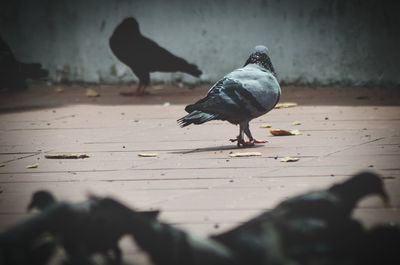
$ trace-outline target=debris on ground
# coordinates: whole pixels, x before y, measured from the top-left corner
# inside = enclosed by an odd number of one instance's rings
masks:
[[[268,124],[264,124],[260,125],[260,128],[272,128],[272,125]]]
[[[5,164],[0,164],[0,168],[3,167],[5,167]]]
[[[156,153],[139,153],[138,156],[141,157],[158,157],[158,154]]]
[[[29,165],[25,168],[29,169],[33,169],[38,168],[39,164],[36,163],[36,164]]]
[[[98,92],[93,89],[90,88],[86,90],[86,94],[84,94],[88,97],[99,97],[100,95]]]
[[[288,108],[298,106],[298,104],[294,102],[285,102],[281,103],[278,103],[275,107],[275,109]]]
[[[170,102],[166,102],[162,105],[165,107],[167,107],[171,105]]]
[[[297,125],[301,125],[301,122],[299,121],[295,121],[291,124],[296,126]]]
[[[230,153],[229,156],[232,157],[246,157],[259,156],[263,155],[259,152],[237,152],[233,153]]]
[[[300,158],[294,157],[290,157],[288,156],[283,158],[279,161],[284,162],[296,162],[300,160]]]
[[[57,87],[53,90],[55,91],[53,92],[60,93],[64,92],[64,89],[61,87]]]
[[[87,154],[82,153],[80,154],[47,154],[46,153],[45,158],[50,159],[82,159],[91,157]]]
[[[291,131],[280,129],[271,129],[270,132],[273,136],[286,136],[301,135],[302,133],[298,130],[291,130]]]

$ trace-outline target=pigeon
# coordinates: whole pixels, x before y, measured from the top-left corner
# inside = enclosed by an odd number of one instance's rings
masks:
[[[119,222],[118,218],[124,219],[123,217],[113,214],[114,209],[110,208],[105,209],[104,208],[100,218],[98,213],[100,208],[99,203],[101,199],[93,196],[88,200],[78,204],[68,205],[77,217],[77,221],[76,226],[72,226],[67,234],[64,230],[54,235],[60,237],[61,242],[69,254],[76,259],[77,254],[81,260],[82,253],[79,253],[80,249],[85,249],[91,254],[97,252],[105,254],[110,253],[113,257],[116,264],[121,264],[122,256],[122,252],[117,243],[124,233],[118,223],[114,225],[119,227],[114,229],[112,228],[115,222]],[[50,192],[43,190],[41,190],[34,193],[31,201],[28,206],[28,211],[35,209],[43,211],[56,207],[60,204]],[[156,210],[152,211],[141,211],[140,214],[145,216],[150,219],[156,219],[160,212]],[[98,231],[94,232],[89,226],[97,227],[96,221],[100,221],[104,224],[111,226],[101,232]],[[81,237],[79,243],[75,242],[78,235]],[[116,221],[110,221],[106,218],[114,218]],[[74,231],[79,228],[82,231]],[[94,237],[94,233],[100,233]],[[93,240],[93,238],[97,238],[100,240]]]
[[[229,231],[206,238],[201,238],[191,235],[180,229],[156,220],[149,221],[132,210],[127,215],[131,216],[131,232],[139,247],[148,253],[154,264],[159,265],[173,265],[184,264],[188,265],[201,264],[218,265],[222,264],[253,265],[282,264],[356,264],[359,259],[357,248],[365,238],[365,231],[359,222],[351,217],[351,213],[358,201],[369,195],[379,195],[387,203],[388,197],[383,186],[382,180],[375,174],[363,172],[342,183],[336,184],[326,190],[316,191],[297,196],[282,202],[273,209]]]
[[[237,147],[246,147],[255,145],[257,143],[264,143],[267,141],[258,141],[252,137],[249,127],[249,122],[253,119],[265,114],[274,108],[278,102],[281,94],[281,91],[275,70],[271,62],[268,49],[264,46],[258,44],[247,60],[243,67],[235,70],[225,76],[211,87],[206,96],[193,104],[186,106],[185,111],[190,113],[177,121],[182,128],[191,124],[201,124],[213,120],[225,120],[235,125],[239,124],[239,134],[236,139],[231,139],[232,142],[237,142]],[[249,141],[244,141],[244,134],[248,137]]]
[[[359,222],[351,218],[352,211],[359,200],[369,195],[379,195],[387,205],[388,196],[384,189],[382,180],[377,175],[367,172],[362,172],[342,183],[335,184],[327,190],[315,191],[294,197],[279,203],[273,210],[263,213],[259,216],[231,230],[218,235],[212,236],[213,239],[229,247],[243,256],[248,260],[254,257],[253,252],[262,253],[265,239],[259,235],[266,233],[265,228],[266,224],[274,227],[273,231],[278,234],[280,243],[286,255],[297,261],[301,261],[300,264],[308,263],[312,258],[318,264],[324,264],[323,260],[328,261],[336,257],[343,257],[350,258],[348,252],[353,246],[363,241],[364,230]]]
[[[48,71],[42,68],[41,63],[23,63],[18,61],[7,43],[0,37],[0,88],[6,88],[18,90],[22,90],[27,89],[26,79],[39,79],[44,78],[48,76]]]
[[[135,93],[129,92],[123,92],[123,95],[129,96],[132,95],[136,95],[140,96],[145,94],[144,89],[150,82],[150,72],[175,72],[180,71],[191,75],[198,78],[202,73],[196,65],[188,63],[187,61],[173,54],[157,44],[157,43],[141,34],[137,20],[132,17],[126,18],[117,26],[109,40],[109,44],[112,51],[117,58],[131,69],[134,74],[139,78],[139,84]]]

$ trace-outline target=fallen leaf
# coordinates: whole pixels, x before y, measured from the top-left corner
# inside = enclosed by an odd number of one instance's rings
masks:
[[[93,89],[90,89],[90,88],[86,90],[86,96],[89,97],[99,97],[100,95],[98,92]]]
[[[291,124],[294,125],[301,125],[301,122],[299,121],[295,121]]]
[[[302,134],[299,130],[295,129],[297,130],[292,130],[289,132],[293,135],[301,135]]]
[[[156,153],[139,153],[138,156],[141,157],[158,157],[158,154]]]
[[[38,168],[39,164],[31,164],[33,165],[29,165],[25,168],[30,169]]]
[[[291,131],[279,129],[271,129],[270,132],[273,136],[286,136],[301,135],[301,132],[298,130],[291,130]]]
[[[248,157],[257,156],[261,156],[262,154],[258,152],[235,152],[237,153],[232,153],[228,155],[231,157]]]
[[[298,104],[294,102],[282,102],[284,103],[279,103],[274,107],[277,109],[284,108],[288,108],[297,106]]]
[[[56,87],[54,90],[54,92],[59,93],[64,92],[64,89],[61,87]]]
[[[45,155],[45,158],[50,159],[82,159],[91,157],[87,154],[49,154]]]
[[[261,127],[259,128],[269,128],[273,127],[269,124],[263,124],[259,126]]]
[[[152,88],[154,91],[163,90],[166,88],[162,85],[156,85],[158,86],[153,86]]]
[[[300,160],[300,158],[294,157],[285,157],[280,160],[282,162],[296,162]]]

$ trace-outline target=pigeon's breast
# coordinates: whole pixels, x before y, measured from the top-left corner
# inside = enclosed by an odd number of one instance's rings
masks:
[[[240,83],[242,88],[246,90],[253,100],[252,100],[246,104],[251,111],[252,117],[257,117],[266,113],[273,109],[279,100],[281,92],[279,84],[273,74],[268,71],[259,68],[248,65],[229,74],[229,78],[235,80]]]

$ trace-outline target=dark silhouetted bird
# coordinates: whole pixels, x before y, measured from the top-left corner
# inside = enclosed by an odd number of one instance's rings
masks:
[[[42,68],[41,64],[37,63],[23,63],[18,61],[15,57],[12,51],[7,43],[0,37],[0,88],[7,88],[19,90],[27,88],[26,79],[38,79],[43,78],[48,76],[48,71]]]
[[[265,114],[274,108],[279,100],[281,92],[277,77],[266,47],[257,45],[243,67],[235,70],[224,77],[215,84],[209,91],[206,97],[193,104],[186,106],[185,110],[190,113],[177,121],[183,127],[193,124],[201,124],[208,121],[215,120],[225,120],[233,124],[239,124],[239,134],[236,139],[231,139],[232,142],[237,142],[238,147],[251,146],[257,143],[264,143],[267,141],[258,141],[253,138],[249,128],[249,122],[253,119]],[[248,137],[249,141],[244,141],[244,133]]]
[[[358,221],[354,220],[351,216],[351,212],[359,200],[369,195],[380,195],[387,202],[387,196],[382,183],[378,176],[368,173],[361,173],[340,184],[336,184],[326,190],[312,192],[292,198],[281,203],[272,210],[261,215],[227,232],[208,238],[199,238],[188,234],[181,230],[155,220],[149,221],[132,211],[127,215],[131,215],[132,233],[139,246],[148,253],[156,265],[173,265],[184,264],[188,265],[201,264],[239,264],[243,265],[292,264],[356,264],[359,259],[357,247],[365,237],[365,231]]]
[[[354,260],[354,257],[347,252],[351,252],[353,245],[362,243],[364,230],[358,221],[351,218],[351,213],[359,200],[369,195],[380,195],[387,204],[388,197],[384,189],[382,180],[375,174],[363,172],[342,183],[336,184],[326,190],[310,192],[284,201],[277,205],[272,211],[266,212],[255,218],[231,230],[213,237],[213,239],[231,248],[238,253],[243,253],[247,260],[251,260],[256,257],[252,252],[261,254],[267,238],[260,235],[265,233],[266,224],[273,226],[275,232],[280,237],[279,241],[286,256],[303,264],[328,264],[336,257]]]
[[[126,18],[117,26],[109,40],[110,47],[115,56],[122,62],[128,66],[139,79],[139,84],[136,90],[136,95],[143,95],[145,87],[150,84],[150,72],[176,72],[178,71],[186,73],[196,77],[199,77],[202,73],[196,65],[188,63],[187,61],[182,58],[176,56],[160,46],[156,43],[148,38],[142,35],[139,29],[139,25],[136,19],[132,17]],[[128,92],[123,95],[135,95],[135,93],[130,93]]]
[[[99,206],[100,199],[92,196],[90,200],[77,204],[68,204],[68,207],[73,211],[77,221],[76,225],[72,225],[69,229],[68,233],[62,230],[54,235],[60,238],[62,244],[72,258],[79,259],[84,259],[85,255],[89,255],[98,252],[108,255],[110,253],[116,264],[120,264],[122,259],[122,252],[118,245],[118,241],[123,235],[127,233],[127,228],[119,227],[119,222],[125,221],[117,219],[124,217],[114,214],[115,209],[109,208],[104,209]],[[52,207],[56,207],[60,204],[50,192],[42,190],[34,193],[31,201],[28,206],[28,210],[32,210],[36,208],[41,211],[45,211]],[[160,212],[156,210],[151,211],[141,211],[138,213],[152,219],[156,219]],[[108,230],[94,232],[93,229],[97,229],[99,225],[109,225]],[[81,253],[82,249],[87,253]],[[81,236],[79,240],[75,237]],[[100,222],[103,224],[94,224]],[[91,228],[92,224],[94,228]],[[108,220],[108,218],[113,220]],[[93,234],[98,233],[98,235]]]

